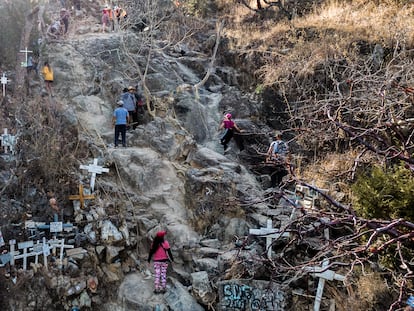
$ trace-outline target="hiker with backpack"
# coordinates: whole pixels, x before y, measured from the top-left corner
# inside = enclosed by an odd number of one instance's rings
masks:
[[[283,162],[285,162],[287,158],[289,151],[288,145],[282,140],[282,136],[280,132],[276,132],[274,136],[274,138],[270,145],[266,154],[266,163]]]
[[[166,231],[158,231],[152,243],[149,253],[148,260],[148,264],[150,264],[152,258],[155,275],[154,284],[154,293],[166,293],[167,274],[167,270],[169,263],[174,261],[171,251],[169,243],[167,240],[165,240]]]

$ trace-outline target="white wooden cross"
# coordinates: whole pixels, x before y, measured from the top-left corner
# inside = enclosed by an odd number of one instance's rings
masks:
[[[7,153],[8,148],[10,148],[10,150],[13,154],[14,148],[14,146],[16,142],[15,136],[8,134],[8,129],[6,128],[5,127],[4,132],[0,137],[1,143],[4,148],[4,152]]]
[[[305,267],[304,270],[313,274],[313,276],[318,277],[319,279],[317,291],[315,299],[314,307],[314,311],[319,311],[323,293],[324,286],[326,280],[330,281],[334,280],[343,281],[345,280],[345,276],[338,274],[331,270],[326,269],[329,265],[329,260],[324,260],[321,266],[321,267],[316,266],[312,267]]]
[[[0,231],[0,247],[4,246],[5,244],[5,243],[2,233],[1,228]]]
[[[6,86],[8,82],[11,82],[11,80],[7,79],[6,74],[3,72],[2,76],[0,81],[2,85],[3,95],[4,98],[5,96],[6,90]]]
[[[107,168],[103,168],[103,167],[98,165],[98,159],[96,158],[94,158],[94,160],[93,164],[87,165],[80,165],[80,169],[84,169],[88,170],[89,173],[92,173],[90,184],[91,191],[95,190],[94,189],[96,174],[101,174],[104,172],[109,172],[109,169]]]
[[[21,254],[14,256],[14,260],[23,258],[23,270],[27,270],[27,258],[31,256],[35,256],[37,253],[32,252],[34,253],[27,252],[28,249],[33,247],[34,244],[33,241],[27,241],[23,242],[19,242],[18,245],[18,250],[23,249],[23,254]]]
[[[250,235],[255,235],[263,237],[267,238],[266,239],[267,258],[271,259],[272,245],[272,241],[273,239],[277,239],[281,237],[290,237],[290,233],[289,232],[285,232],[281,233],[278,229],[272,227],[272,221],[271,219],[267,219],[267,224],[266,228],[254,229],[250,229],[249,232]]]
[[[28,53],[33,53],[33,51],[28,50],[26,46],[25,50],[21,50],[18,52],[23,53],[25,53],[25,62],[21,64],[23,68],[24,67],[27,67],[28,57]]]
[[[35,254],[35,264],[37,267],[38,263],[38,257],[39,255],[43,255],[43,264],[46,270],[48,270],[47,259],[47,258],[50,254],[50,249],[45,237],[44,236],[42,242],[41,242],[38,240],[36,244],[33,245],[33,251]]]
[[[53,253],[55,253],[55,248],[60,248],[59,259],[59,269],[63,268],[62,267],[64,250],[66,248],[70,249],[75,247],[72,245],[66,245],[64,242],[66,241],[63,239],[59,240],[55,239],[51,239],[53,240],[49,240],[50,247],[53,249]]]

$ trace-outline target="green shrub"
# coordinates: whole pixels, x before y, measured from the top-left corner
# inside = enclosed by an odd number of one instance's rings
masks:
[[[414,219],[414,178],[412,172],[401,165],[396,165],[390,168],[383,168],[379,166],[375,166],[367,173],[360,176],[352,187],[354,208],[363,217],[370,218],[389,219],[402,218],[413,221]]]

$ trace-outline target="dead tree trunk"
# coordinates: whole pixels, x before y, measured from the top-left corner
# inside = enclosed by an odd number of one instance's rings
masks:
[[[25,20],[25,24],[22,30],[21,38],[20,43],[20,50],[22,50],[29,46],[30,39],[30,35],[32,31],[34,23],[33,22],[34,18],[39,10],[39,7],[37,6],[26,16]],[[25,83],[25,79],[27,76],[27,72],[26,67],[21,67],[21,59],[26,55],[21,56],[20,52],[19,54],[18,60],[15,71],[16,73],[15,79],[16,85],[16,96],[20,96],[24,95],[23,90]]]

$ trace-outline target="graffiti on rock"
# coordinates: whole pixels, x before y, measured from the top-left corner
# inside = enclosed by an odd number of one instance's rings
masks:
[[[268,311],[283,310],[283,304],[284,298],[282,293],[278,290],[267,288],[262,289],[258,288],[255,288],[245,284],[232,283],[222,284],[222,289],[220,305],[222,310],[231,311]]]

